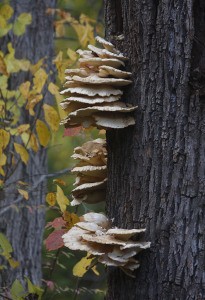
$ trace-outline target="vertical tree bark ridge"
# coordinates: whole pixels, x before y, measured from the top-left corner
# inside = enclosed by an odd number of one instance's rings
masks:
[[[5,233],[11,243],[14,250],[13,254],[16,260],[20,261],[20,266],[14,270],[12,269],[5,270],[0,276],[0,286],[9,286],[16,279],[24,280],[26,275],[34,284],[41,285],[42,274],[41,271],[41,254],[45,217],[45,211],[44,202],[46,190],[46,182],[39,182],[39,177],[47,173],[47,158],[46,149],[42,148],[36,153],[29,149],[30,160],[27,166],[20,163],[16,170],[6,183],[7,186],[4,199],[0,201],[0,210],[11,205],[11,208],[4,213],[0,220],[0,231]],[[12,32],[4,39],[1,48],[6,49],[7,42],[11,42],[15,49],[17,58],[29,59],[34,65],[40,58],[45,58],[44,65],[46,65],[48,73],[52,70],[53,46],[53,16],[47,14],[46,9],[55,7],[55,0],[28,0],[17,1],[13,0],[11,4],[13,5],[15,17],[24,12],[28,12],[32,14],[32,24],[27,27],[25,34],[19,37],[14,36]],[[35,187],[29,194],[29,199],[27,203],[24,199],[12,206],[15,202],[19,195],[16,189],[16,184],[18,180],[22,180],[28,183],[30,188]],[[30,75],[26,72],[21,72],[18,76],[13,75],[10,84],[10,89],[16,89],[20,83],[30,79]],[[31,121],[27,111],[22,111],[21,120],[21,124]],[[43,102],[49,103],[51,100],[45,87],[44,93],[45,95]],[[42,107],[40,103],[37,109],[38,118],[42,118]]]
[[[120,271],[109,268],[109,274],[107,300],[134,299],[143,300],[164,299],[204,299],[205,292],[204,261],[205,245],[204,236],[205,224],[204,220],[205,210],[203,202],[205,191],[204,183],[205,175],[204,169],[205,157],[205,109],[200,97],[198,77],[194,76],[194,89],[192,79],[193,71],[197,69],[200,61],[204,68],[203,60],[204,54],[199,45],[204,45],[204,30],[205,2],[198,0],[181,1],[121,0],[123,31],[119,34],[124,34],[124,40],[120,41],[118,37],[121,25],[116,25],[115,6],[112,0],[105,0],[106,33],[108,38],[129,57],[128,69],[133,73],[133,85],[125,92],[124,101],[140,106],[136,114],[136,124],[134,128],[108,131],[107,135],[108,147],[108,175],[107,212],[110,218],[114,218],[114,224],[121,227],[146,227],[147,231],[145,236],[146,240],[151,241],[151,249],[139,255],[141,266],[136,272],[136,279],[129,278]],[[202,72],[200,79],[204,77]]]

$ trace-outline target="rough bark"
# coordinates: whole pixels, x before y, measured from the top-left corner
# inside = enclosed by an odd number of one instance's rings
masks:
[[[20,262],[20,266],[14,270],[9,268],[0,274],[0,286],[9,287],[12,282],[17,278],[23,281],[26,275],[34,284],[40,285],[42,276],[41,269],[41,253],[45,214],[44,201],[46,189],[46,182],[41,180],[41,176],[47,174],[47,158],[46,149],[42,148],[36,153],[29,149],[29,162],[27,166],[21,163],[19,163],[17,168],[5,183],[6,188],[0,202],[0,231],[4,233],[11,243],[14,250],[14,258]],[[7,37],[2,39],[0,47],[5,50],[8,42],[12,42],[12,44],[15,49],[17,58],[29,59],[34,65],[40,58],[45,58],[45,63],[48,73],[51,69],[53,54],[53,16],[46,13],[46,9],[55,7],[55,0],[20,0],[11,2],[16,16],[23,12],[28,12],[32,14],[32,24],[28,26],[25,34],[19,37],[14,36],[11,31]],[[17,180],[28,182],[30,191],[28,203],[18,194],[16,187]],[[29,80],[30,74],[26,72],[21,72],[18,76],[13,75],[10,82],[10,89],[16,89],[20,83]],[[27,123],[31,121],[28,111],[21,110],[21,124]],[[44,90],[44,103],[51,101],[46,88]],[[37,109],[38,118],[42,117],[41,111],[43,106],[39,105]]]
[[[169,299],[177,300],[194,299],[205,299],[205,275],[204,271],[205,253],[205,208],[204,204],[205,190],[205,109],[204,105],[205,69],[205,2],[201,0],[175,0],[171,1],[143,0],[105,0],[106,32],[107,37],[130,58],[127,67],[133,73],[133,82],[132,87],[127,89],[124,97],[124,101],[140,106],[136,113],[136,126],[123,130],[114,130],[107,133],[109,159],[108,164],[109,173],[108,183],[107,212],[110,218],[114,218],[114,224],[126,228],[146,227],[147,231],[145,237],[147,241],[151,241],[151,249],[139,255],[141,266],[135,273],[136,279],[129,278],[119,270],[109,269],[107,300],[134,299],[140,300]],[[118,36],[124,34],[124,39],[120,40]]]

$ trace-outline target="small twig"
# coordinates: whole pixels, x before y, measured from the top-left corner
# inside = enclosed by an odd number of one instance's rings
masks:
[[[76,282],[76,286],[75,287],[73,300],[76,300],[78,295],[80,280],[80,278],[78,277]]]
[[[53,273],[56,266],[56,265],[58,258],[58,257],[60,253],[61,249],[58,249],[56,253],[55,258],[53,261],[52,266],[50,271],[48,280],[51,280],[52,278]],[[46,284],[46,286],[43,293],[42,297],[46,295],[45,294],[47,293],[48,286]]]
[[[0,297],[4,297],[2,298],[5,299],[12,300],[12,298],[8,297],[1,293],[0,292]]]
[[[27,190],[30,192],[33,192],[31,191],[36,190],[37,186],[42,183],[45,179],[55,177],[57,175],[61,175],[65,173],[70,171],[70,169],[66,169],[62,170],[58,172],[52,174],[42,175],[37,182],[35,182],[31,188]],[[19,195],[19,197],[14,201],[7,206],[2,207],[0,212],[0,216],[2,215],[8,210],[13,206],[11,205],[15,205],[22,201],[25,198],[21,195]]]

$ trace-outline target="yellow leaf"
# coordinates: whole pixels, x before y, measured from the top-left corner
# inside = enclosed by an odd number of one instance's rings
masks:
[[[6,74],[8,74],[7,71],[6,65],[4,61],[3,57],[0,56],[0,74],[8,75]]]
[[[20,144],[16,143],[14,143],[14,147],[16,152],[20,155],[21,160],[26,164],[28,163],[29,158],[29,154],[27,150],[26,151],[25,147]]]
[[[44,122],[38,119],[36,122],[36,129],[39,141],[42,146],[46,147],[48,145],[50,138],[50,132],[48,128]]]
[[[100,274],[98,270],[97,269],[96,265],[90,269],[95,273],[95,275],[99,276]]]
[[[59,126],[60,119],[58,114],[56,110],[51,106],[46,104],[43,105],[43,106],[45,117],[46,122],[47,122],[51,129],[52,130],[55,132],[58,130]]]
[[[70,202],[68,199],[64,194],[63,190],[58,186],[57,185],[57,189],[56,198],[57,202],[60,207],[61,211],[64,212],[66,210],[66,206],[68,206]]]
[[[38,92],[36,93],[41,93],[42,90],[45,84],[48,77],[48,76],[44,69],[40,68],[34,75],[33,84],[34,82],[34,89]]]
[[[18,134],[22,134],[22,133],[27,131],[30,127],[30,124],[23,124],[19,126],[18,125],[17,132],[18,130]]]
[[[59,184],[63,186],[66,186],[65,180],[64,182],[62,179],[55,179],[54,178],[53,183]]]
[[[63,24],[59,22],[55,22],[55,27],[56,37],[59,37],[57,38],[65,36],[65,28],[64,24]]]
[[[36,137],[35,134],[31,133],[30,140],[28,146],[35,152],[37,152],[39,148],[38,142]]]
[[[46,201],[50,206],[54,206],[56,202],[56,193],[52,192],[51,192],[47,194],[46,197]]]
[[[29,95],[30,87],[31,83],[29,81],[25,81],[27,82],[23,82],[19,87],[19,90],[22,95],[25,99],[27,99]]]
[[[66,210],[63,214],[63,219],[66,221],[67,225],[66,224],[67,229],[71,229],[76,223],[80,221],[80,218],[75,213],[71,213],[67,211]]]
[[[8,261],[11,267],[14,269],[18,267],[19,267],[20,263],[20,262],[13,259],[14,258],[9,258]]]
[[[0,149],[5,149],[7,146],[10,140],[10,133],[3,129],[0,129]]]
[[[43,64],[44,60],[44,58],[40,59],[36,64],[32,65],[30,65],[30,70],[33,75],[40,69]]]
[[[14,22],[13,27],[13,31],[15,35],[19,36],[25,33],[26,27],[27,25],[31,24],[32,20],[32,15],[29,13],[21,13]]]
[[[9,44],[7,45],[9,53],[6,55],[4,60],[7,68],[7,72],[10,73],[14,73],[20,71],[18,70],[28,71],[30,64],[29,60],[17,59],[15,57],[15,52],[14,48],[13,48],[11,43],[7,43]]]
[[[73,271],[73,275],[77,277],[83,277],[85,273],[89,270],[89,266],[90,268],[92,261],[96,258],[89,258],[88,254],[86,257],[84,257],[74,266]]]
[[[0,16],[0,38],[4,36],[11,30],[12,26],[12,24],[9,24],[5,18],[1,15]]]
[[[49,92],[56,97],[57,101],[60,102],[63,100],[63,96],[62,95],[61,96],[59,92],[59,88],[58,86],[51,82],[50,84],[49,82],[48,88]]]
[[[29,195],[27,191],[22,189],[18,189],[18,191],[27,201],[29,199]]]
[[[23,181],[18,180],[20,181],[16,182],[20,185],[28,186],[28,183],[27,183]]]
[[[67,54],[72,61],[76,61],[78,58],[78,54],[74,51],[72,49],[68,48],[67,53]]]
[[[5,165],[6,165],[7,157],[1,150],[0,153],[0,165],[1,167]]]
[[[6,4],[4,4],[4,5],[0,7],[0,14],[5,20],[9,20],[12,16],[14,11],[12,7],[10,5]]]
[[[30,93],[28,98],[28,102],[26,106],[26,110],[27,109],[29,110],[29,114],[32,116],[36,115],[35,114],[34,108],[36,105],[37,104],[42,100],[43,96],[41,94],[37,95],[32,93]]]
[[[5,176],[5,173],[2,167],[0,165],[0,174],[3,176]]]

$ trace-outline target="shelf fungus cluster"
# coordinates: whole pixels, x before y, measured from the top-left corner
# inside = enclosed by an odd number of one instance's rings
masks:
[[[80,56],[78,69],[66,69],[66,81],[64,87],[66,88],[61,92],[66,98],[61,103],[62,108],[68,113],[68,116],[60,122],[66,127],[75,127],[81,125],[86,128],[91,126],[95,126],[98,128],[110,129],[111,128],[123,128],[134,124],[135,122],[132,113],[136,108],[131,105],[121,102],[120,99],[123,93],[122,88],[132,82],[129,78],[132,73],[121,70],[124,66],[124,62],[127,58],[121,53],[109,42],[100,37],[96,37],[97,42],[103,46],[103,49],[88,44],[88,50],[77,50],[77,52]]]
[[[84,143],[81,147],[74,148],[74,154],[71,156],[75,159],[79,161],[76,165],[71,172],[76,175],[76,180],[74,184],[76,186],[74,190],[72,190],[73,202],[72,200],[71,205],[78,205],[85,202],[90,204],[100,202],[105,200],[105,194],[107,178],[107,156],[106,143],[105,139],[99,139],[101,138],[95,140]]]
[[[141,236],[145,231],[145,229],[130,229],[111,228],[111,223],[106,217],[106,216],[100,213],[91,213],[84,214],[80,219],[81,221],[75,224],[67,233],[62,236],[65,246],[72,250],[76,250],[87,251],[89,254],[97,257],[98,261],[108,266],[113,266],[122,268],[127,274],[131,275],[133,271],[139,267],[139,261],[135,257],[139,252],[150,247],[150,243],[141,240]],[[134,236],[138,237],[138,241],[133,241],[132,238]]]

